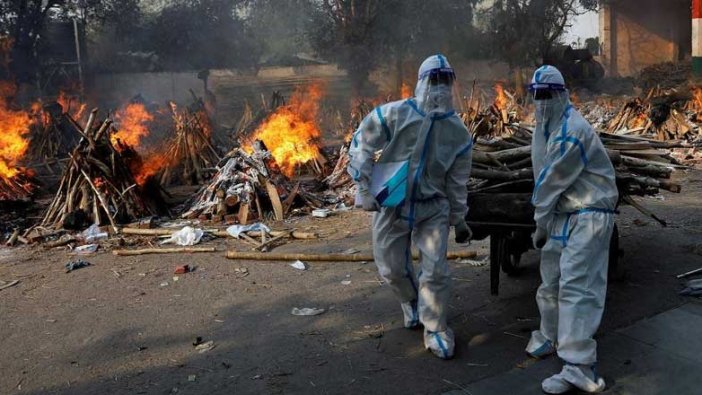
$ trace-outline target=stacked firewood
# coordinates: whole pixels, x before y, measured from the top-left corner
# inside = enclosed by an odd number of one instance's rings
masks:
[[[235,220],[244,225],[254,218],[267,219],[265,214],[271,213],[274,220],[282,220],[299,192],[299,184],[292,189],[289,182],[277,167],[270,153],[261,142],[257,141],[254,145],[254,151],[250,154],[239,148],[232,150],[223,160],[223,164],[218,170],[209,184],[198,193],[193,201],[188,203],[189,208],[181,217],[186,218],[195,218],[231,221]]]
[[[64,112],[60,104],[52,102],[43,106],[42,110],[34,114],[37,119],[33,125],[31,137],[31,141],[28,153],[28,158],[33,161],[40,162],[48,161],[55,158],[62,158],[67,156],[80,139],[80,127],[77,123],[68,113]]]
[[[25,169],[19,169],[20,172],[9,178],[0,176],[0,201],[14,201],[23,200],[25,201],[30,198],[35,188],[35,186],[30,172]]]
[[[670,91],[665,92],[657,88],[650,90],[647,96],[643,98],[635,98],[625,102],[606,125],[606,131],[621,135],[637,135],[650,137],[660,141],[679,140],[686,140],[690,142],[701,141],[700,125],[702,119],[699,115],[702,109],[702,92],[697,88],[692,88],[690,92]]]
[[[158,210],[155,204],[135,183],[134,177],[122,155],[112,144],[109,137],[112,122],[109,118],[100,123],[96,122],[97,116],[97,108],[91,112],[85,127],[77,129],[82,137],[71,153],[58,190],[44,214],[40,227],[58,229],[79,229],[90,223],[101,225],[111,225],[115,230],[117,223],[125,223],[130,220],[156,214]]]
[[[161,185],[168,185],[178,180],[181,184],[200,184],[209,179],[215,166],[220,160],[219,155],[212,142],[212,127],[203,106],[180,109],[172,102],[171,106],[175,135],[169,144],[165,154],[168,164],[160,175]]]
[[[680,185],[669,180],[674,168],[684,168],[666,151],[675,144],[640,137],[624,136],[600,132],[600,137],[606,148],[616,171],[617,183],[621,200],[650,215],[650,214],[633,200],[631,196],[657,195],[662,190],[678,193],[682,190]],[[477,138],[473,155],[473,166],[469,188],[472,193],[525,193],[533,191],[534,179],[531,158],[531,136],[533,129],[517,125],[509,125],[511,134],[497,138]]]

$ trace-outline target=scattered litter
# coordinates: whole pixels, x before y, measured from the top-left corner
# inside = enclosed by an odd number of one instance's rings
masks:
[[[266,225],[262,223],[256,223],[248,225],[233,225],[227,228],[226,232],[233,237],[239,238],[240,234],[251,231],[262,231],[266,233],[270,233],[270,229]]]
[[[320,208],[322,209],[316,209],[312,210],[312,216],[320,218],[326,218],[330,214],[331,210],[324,208]]]
[[[165,281],[161,283],[160,282],[160,287],[165,287],[169,285],[170,284],[166,281]]]
[[[307,270],[308,266],[303,262],[299,260],[297,260],[297,261],[289,265],[292,267],[299,270]]]
[[[66,273],[85,267],[92,265],[89,262],[81,260],[76,260],[78,261],[72,261],[68,263],[65,264],[66,272]]]
[[[4,281],[0,281],[0,290],[1,290],[17,285],[19,282],[19,280],[14,280],[6,284]]]
[[[349,285],[353,282],[350,280],[344,280],[340,282],[342,283],[340,284],[345,285]]]
[[[346,206],[343,202],[341,203],[335,207],[334,211],[345,212],[349,211],[353,208],[348,206]]]
[[[86,255],[91,254],[96,252],[99,246],[98,244],[86,244],[88,245],[84,245],[74,248],[73,250],[73,254],[78,255]]]
[[[190,374],[192,375],[188,375],[188,381],[191,382],[195,382],[197,377],[195,374]]]
[[[115,277],[119,278],[121,277],[121,273],[113,269],[110,271],[112,271],[115,276]]]
[[[175,282],[179,281],[179,277],[178,276],[174,276],[173,275],[172,280]]]
[[[457,263],[462,264],[468,264],[472,266],[473,267],[481,267],[486,265],[489,264],[489,256],[485,256],[484,258],[479,260],[465,259],[460,259],[456,260]]]
[[[251,380],[257,380],[262,379],[263,376],[259,374],[256,375],[252,377],[251,376]]]
[[[686,287],[678,294],[685,296],[693,296],[697,297],[702,296],[702,279],[694,279],[687,282]]]
[[[239,278],[248,276],[250,274],[247,268],[243,267],[245,268],[235,268],[234,271],[237,275]]]
[[[199,344],[194,348],[199,352],[197,353],[204,353],[211,350],[216,347],[214,341],[207,341],[207,342]]]
[[[191,270],[189,266],[188,264],[184,265],[177,266],[174,272],[174,274],[182,274],[189,273]]]
[[[203,229],[196,229],[189,226],[185,226],[180,230],[174,233],[167,239],[161,242],[161,244],[174,243],[181,246],[191,246],[199,243],[204,233]]]
[[[325,311],[324,309],[312,308],[300,308],[294,307],[291,312],[292,315],[303,316],[314,316],[323,314]]]
[[[82,232],[81,236],[86,242],[91,243],[108,237],[110,235],[106,232],[101,232],[99,226],[94,224],[87,229]]]
[[[356,254],[360,252],[361,251],[355,248],[351,248],[342,252],[342,254],[353,255],[351,254]]]

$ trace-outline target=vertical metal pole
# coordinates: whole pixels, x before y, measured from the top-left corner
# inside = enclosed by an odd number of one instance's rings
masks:
[[[79,77],[80,91],[81,100],[84,100],[84,86],[82,65],[80,45],[80,35],[79,33],[77,20],[75,17],[73,20],[74,34],[77,63]]]
[[[693,75],[697,77],[702,77],[702,0],[692,0],[692,65]]]

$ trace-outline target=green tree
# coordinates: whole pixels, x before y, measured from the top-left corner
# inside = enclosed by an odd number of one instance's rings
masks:
[[[319,20],[315,20],[309,31],[311,44],[319,53],[335,61],[348,72],[356,94],[363,94],[368,88],[368,74],[379,66],[395,65],[399,70],[404,60],[421,58],[441,51],[449,55],[470,53],[470,41],[475,31],[472,24],[474,4],[478,1],[450,0],[429,2],[420,0],[320,0],[318,4],[321,11]]]
[[[243,19],[238,16],[237,9],[243,2],[239,0],[181,0],[164,7],[148,26],[147,48],[157,53],[168,69],[190,69],[224,67],[255,67],[260,52],[254,44],[253,36],[247,31]]]
[[[534,66],[540,63],[541,59],[546,58],[555,45],[558,44],[573,17],[586,10],[594,10],[597,6],[597,2],[593,0],[495,0],[493,4],[482,12],[480,16],[486,22],[488,42],[492,57],[504,60],[512,67]]]

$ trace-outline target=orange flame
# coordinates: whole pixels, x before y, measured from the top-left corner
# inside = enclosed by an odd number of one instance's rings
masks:
[[[153,121],[154,117],[148,112],[143,104],[139,103],[131,103],[122,109],[115,114],[115,120],[118,125],[117,132],[110,137],[113,145],[118,146],[118,141],[134,148],[139,147],[142,138],[149,135],[148,123]]]
[[[251,136],[250,141],[261,140],[266,146],[285,175],[291,178],[297,166],[313,160],[320,155],[320,149],[316,142],[320,138],[321,134],[316,120],[323,92],[321,84],[313,84],[304,89],[298,88],[293,94],[289,104],[280,107],[261,124]]]
[[[702,87],[693,87],[692,90],[693,97],[695,106],[697,111],[701,111],[702,109]]]
[[[141,186],[145,184],[149,177],[155,175],[165,168],[170,166],[171,160],[172,159],[161,153],[151,153],[144,158],[140,168],[134,173],[136,183]]]
[[[8,96],[13,96],[15,92],[13,84],[6,82],[0,82],[0,177],[8,179],[17,175],[20,171],[17,167],[19,162],[29,147],[29,140],[25,137],[29,132],[33,121],[29,113],[10,109],[7,100]]]
[[[413,95],[412,89],[411,89],[410,85],[404,82],[402,82],[401,89],[401,98],[403,99],[407,99],[412,97]]]
[[[494,104],[498,109],[506,109],[506,107],[508,103],[508,99],[504,91],[504,90],[503,86],[499,83],[497,83],[494,87],[496,94],[497,95],[495,99]]]
[[[80,120],[83,116],[87,107],[87,103],[80,103],[77,97],[69,97],[64,91],[60,91],[59,95],[55,101],[63,107],[63,112],[68,114],[75,120]]]

